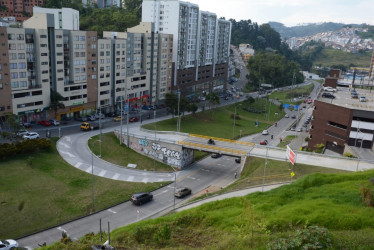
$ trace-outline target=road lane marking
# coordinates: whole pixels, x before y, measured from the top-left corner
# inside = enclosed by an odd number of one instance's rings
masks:
[[[76,168],[78,168],[83,164],[81,162],[77,162],[75,165]]]
[[[127,179],[128,182],[130,182],[134,180],[134,176],[129,176]]]
[[[107,211],[112,213],[115,214],[118,212],[111,210],[113,209],[108,209]]]
[[[145,183],[147,183],[149,178],[143,178],[142,182]]]
[[[118,179],[120,176],[120,174],[116,173],[112,178],[112,179],[117,180],[118,180]]]
[[[74,155],[69,152],[62,151],[60,150],[61,153],[67,155],[72,158],[77,157]]]
[[[92,172],[92,167],[88,167],[85,171],[85,172],[90,173]]]
[[[106,170],[102,170],[98,175],[101,177],[103,177],[106,173],[107,171]]]

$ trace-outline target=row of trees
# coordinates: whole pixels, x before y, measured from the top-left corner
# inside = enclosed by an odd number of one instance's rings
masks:
[[[72,8],[80,12],[80,30],[86,30],[97,31],[99,37],[102,37],[103,31],[116,31],[121,32],[126,31],[127,28],[135,26],[139,24],[141,19],[141,8],[142,0],[121,0],[125,8],[119,7],[114,6],[110,8],[98,8],[96,4],[92,3],[85,5],[83,5],[81,0],[48,0],[44,7],[49,8]]]

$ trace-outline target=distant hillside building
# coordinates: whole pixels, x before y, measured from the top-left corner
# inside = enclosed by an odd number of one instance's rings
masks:
[[[37,14],[54,14],[54,25],[55,29],[80,30],[79,29],[80,22],[79,15],[79,11],[69,8],[56,9],[48,8],[43,8],[35,6],[33,9],[34,14],[33,18],[37,18]],[[44,20],[44,17],[42,17],[41,20]]]
[[[180,90],[182,95],[189,97],[205,95],[210,92],[223,90],[226,86],[228,75],[228,66],[230,50],[231,30],[231,22],[217,18],[216,14],[204,11],[200,11],[198,5],[177,0],[143,0],[142,9],[142,21],[155,23],[155,32],[162,33],[173,34],[173,84],[172,89],[174,93]]]
[[[33,7],[36,6],[42,6],[45,4],[45,0],[1,0],[1,5],[6,7],[7,11],[1,11],[0,13],[0,17],[7,17],[11,16],[15,17],[17,21],[23,21],[27,19],[32,16],[33,12]]]
[[[244,62],[248,62],[249,58],[255,54],[255,52],[253,48],[250,44],[240,44],[239,46],[239,50]]]

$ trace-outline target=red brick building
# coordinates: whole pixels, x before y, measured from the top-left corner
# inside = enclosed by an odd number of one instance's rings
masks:
[[[45,4],[45,0],[0,0],[1,6],[5,6],[6,10],[0,10],[0,17],[4,17],[13,16],[15,17],[17,21],[23,21],[27,19],[32,16],[34,6],[41,6]]]

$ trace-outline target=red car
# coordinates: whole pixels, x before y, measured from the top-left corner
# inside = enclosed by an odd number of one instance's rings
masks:
[[[260,145],[267,145],[268,144],[267,140],[264,140],[260,142]]]
[[[131,117],[129,120],[129,122],[136,122],[140,119],[137,117]]]
[[[312,99],[308,99],[307,102],[309,104],[311,104],[313,102]]]
[[[51,123],[49,121],[45,120],[42,120],[38,122],[40,125],[45,126],[51,126]]]

